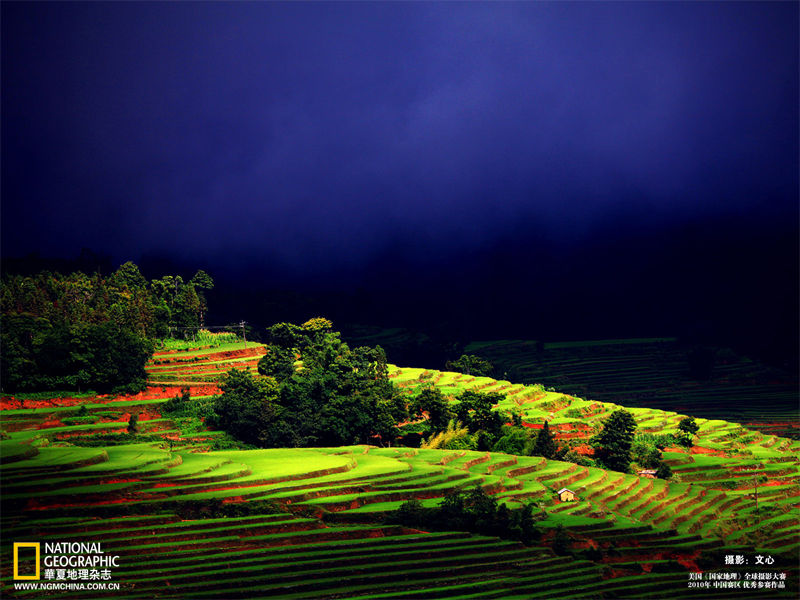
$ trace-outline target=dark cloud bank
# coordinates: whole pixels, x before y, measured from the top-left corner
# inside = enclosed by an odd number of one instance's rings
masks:
[[[4,3],[2,7],[2,254],[6,258],[29,254],[72,257],[84,246],[109,255],[113,261],[138,260],[156,276],[162,268],[207,268],[219,280],[217,319],[246,318],[261,323],[320,312],[348,320],[444,329],[459,336],[571,338],[678,335],[724,343],[741,343],[784,358],[796,355],[798,293],[798,5],[794,3],[273,3]]]

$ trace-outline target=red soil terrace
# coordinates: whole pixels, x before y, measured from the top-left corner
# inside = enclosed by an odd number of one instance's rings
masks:
[[[262,355],[266,354],[266,349],[261,346],[251,348],[208,353],[199,355],[203,360],[243,358]],[[161,364],[169,364],[173,362],[177,363],[182,362],[192,362],[195,355],[185,357],[180,361],[166,361]],[[168,357],[177,351],[167,351],[154,353],[154,358],[164,356]]]
[[[142,401],[160,399],[168,399],[180,393],[185,386],[149,386],[147,390],[133,395],[118,395],[108,394],[91,397],[64,397],[39,400],[16,398],[12,396],[3,396],[0,400],[0,410],[49,408],[73,406],[90,403],[112,403],[126,401]],[[217,395],[221,393],[220,388],[215,384],[188,385],[192,397],[200,396]]]
[[[216,364],[188,363],[184,365],[174,365],[175,369],[179,369],[181,373],[187,374],[190,373],[219,372],[223,373],[226,372],[232,368],[253,367],[257,366],[258,360],[249,360],[226,365]],[[155,379],[161,374],[166,372],[170,372],[170,369],[151,369],[147,372]],[[165,365],[153,365],[153,367],[161,367]]]
[[[700,446],[692,446],[690,450],[690,454],[703,454],[717,456],[726,456],[724,452]]]

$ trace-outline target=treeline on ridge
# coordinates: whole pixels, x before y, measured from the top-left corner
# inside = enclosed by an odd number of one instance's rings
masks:
[[[148,281],[133,262],[126,262],[110,275],[88,274],[79,271],[68,274],[46,271],[31,276],[17,275],[4,276],[0,285],[2,359],[0,365],[3,392],[51,390],[84,390],[89,388],[102,392],[114,390],[134,391],[143,388],[146,377],[144,366],[153,351],[153,340],[168,336],[171,327],[197,327],[202,325],[208,307],[203,291],[213,289],[213,279],[201,269],[187,282],[180,275],[169,275]]]

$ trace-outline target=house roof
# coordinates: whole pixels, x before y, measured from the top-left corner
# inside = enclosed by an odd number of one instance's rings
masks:
[[[656,474],[657,472],[657,470],[645,469],[646,470],[642,470],[638,471],[638,474]]]
[[[574,494],[574,492],[573,491],[568,489],[569,488],[563,488],[559,490],[558,490],[557,494],[561,494],[564,492],[569,492]]]

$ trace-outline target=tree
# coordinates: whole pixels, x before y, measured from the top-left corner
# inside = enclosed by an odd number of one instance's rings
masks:
[[[531,436],[528,430],[522,427],[504,426],[502,429],[502,437],[493,445],[492,452],[503,452],[508,454],[523,455],[531,442]]]
[[[694,418],[690,417],[685,417],[679,422],[678,427],[679,430],[693,437],[699,431],[699,427],[695,422]]]
[[[446,369],[474,376],[489,376],[492,372],[494,367],[490,362],[476,355],[463,354],[460,358],[455,361],[448,361],[446,364]]]
[[[120,266],[112,275],[110,279],[111,284],[121,289],[144,289],[147,285],[147,281],[141,273],[138,266],[132,262],[128,261]]]
[[[202,326],[207,310],[207,303],[202,290],[210,290],[214,287],[213,279],[204,271],[198,270],[192,278],[187,282],[179,275],[167,275],[159,279],[152,280],[150,285],[154,305],[162,306],[158,311],[159,315],[167,318],[168,326],[175,327],[175,326],[192,328]]]
[[[209,274],[202,270],[198,270],[195,274],[190,281],[190,284],[200,289],[204,289],[208,290],[213,289],[214,285],[213,279]]]
[[[553,552],[561,556],[568,555],[570,552],[571,544],[571,540],[563,526],[560,523],[556,528],[553,540]]]
[[[331,331],[333,327],[333,323],[328,319],[321,317],[316,317],[308,320],[300,326],[303,330],[311,332],[324,332]]]
[[[595,450],[596,459],[607,468],[622,472],[628,472],[630,465],[631,459],[631,449],[636,428],[636,423],[631,413],[624,410],[616,410],[604,421],[602,431],[591,439],[591,443]]]
[[[651,447],[638,458],[638,462],[641,467],[647,469],[658,469],[662,463],[661,452],[658,448]]]
[[[214,286],[213,280],[209,274],[202,270],[198,270],[190,281],[190,285],[197,290],[211,290]],[[204,320],[208,307],[204,293],[201,291],[197,291],[196,293],[198,300],[198,317],[199,325],[204,325]]]
[[[470,516],[476,530],[486,533],[491,533],[495,527],[498,516],[498,502],[497,498],[488,494],[481,486],[477,485],[468,491],[465,498],[465,509]],[[505,517],[507,521],[507,512]]]
[[[553,459],[558,449],[555,439],[549,428],[549,424],[545,420],[543,427],[537,434],[535,441],[531,450],[531,455],[536,456],[541,456],[549,459]]]
[[[668,479],[672,476],[672,472],[670,466],[665,463],[661,462],[657,468],[656,477],[663,479]]]
[[[135,434],[139,432],[138,421],[138,414],[130,414],[129,421],[127,426],[127,430],[129,434]]]
[[[411,498],[401,504],[394,516],[394,520],[398,523],[411,526],[421,526],[425,525],[427,518],[427,512],[418,498]]]
[[[266,330],[271,344],[287,349],[299,347],[304,339],[301,328],[291,323],[282,322],[274,324]]]
[[[216,415],[215,424],[232,435],[245,442],[258,446],[267,446],[274,442],[282,441],[282,429],[279,423],[281,419],[281,409],[278,403],[278,385],[273,378],[255,378],[244,370],[231,369],[224,377],[220,385],[223,394],[215,400],[214,409]]]
[[[293,349],[287,348],[272,344],[266,347],[266,354],[259,361],[257,365],[257,370],[259,374],[273,377],[279,382],[283,381],[295,373],[295,354]]]
[[[0,378],[4,391],[12,392],[22,390],[34,390],[39,388],[41,374],[37,356],[41,341],[48,333],[52,327],[48,320],[29,314],[3,314],[0,320],[0,339],[2,343],[2,352],[0,352]]]
[[[664,479],[670,478],[672,474],[670,467],[663,463],[662,450],[654,444],[655,439],[641,439],[637,437],[633,443],[631,449],[631,453],[634,461],[642,468],[656,471],[656,477]]]
[[[470,433],[475,433],[483,431],[497,439],[503,435],[501,431],[504,421],[500,413],[492,409],[505,399],[504,395],[496,392],[488,393],[475,392],[467,389],[457,397],[456,415],[459,421],[468,426]]]
[[[428,421],[431,431],[441,431],[447,428],[450,421],[454,415],[442,393],[438,388],[432,387],[427,387],[422,390],[412,404],[412,413],[421,414],[419,413],[428,412]]]
[[[391,397],[382,401],[391,415],[392,418],[397,424],[408,420],[410,416],[408,404],[405,395],[396,390],[395,390]]]
[[[535,519],[533,515],[534,508],[534,504],[530,502],[520,509],[511,511],[509,526],[510,538],[518,540],[527,545],[531,545],[533,542],[541,537],[541,533],[535,524]]]

